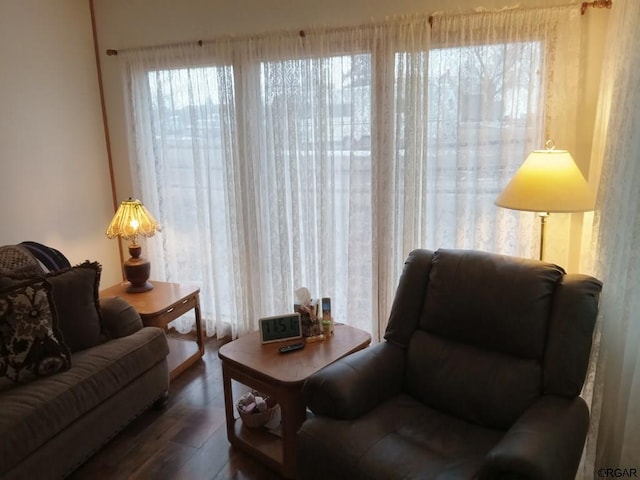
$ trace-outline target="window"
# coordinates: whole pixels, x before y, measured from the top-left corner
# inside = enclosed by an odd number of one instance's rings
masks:
[[[425,19],[332,31],[319,31],[302,39],[296,34],[278,34],[164,49],[137,51],[124,58],[131,73],[128,93],[133,128],[135,173],[142,199],[157,213],[163,226],[160,244],[148,246],[157,277],[201,284],[203,311],[208,334],[237,335],[255,328],[257,317],[291,312],[297,287],[307,286],[315,297],[331,296],[335,319],[382,335],[403,262],[412,248],[471,248],[523,255],[535,251],[534,218],[495,207],[493,200],[532,148],[543,144],[543,126],[551,104],[545,92],[553,76],[548,70],[557,55],[549,56],[551,36],[527,29],[550,28],[560,23],[515,22],[513,30],[478,27],[474,20],[458,18],[444,26],[434,23],[439,44],[431,45],[431,31]],[[469,41],[464,34],[499,31],[501,38]],[[510,16],[529,14],[508,12],[482,18],[482,22],[510,22]],[[441,30],[463,32],[447,40]]]

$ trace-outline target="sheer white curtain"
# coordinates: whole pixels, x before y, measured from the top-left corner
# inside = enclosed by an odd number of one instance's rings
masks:
[[[544,126],[573,124],[572,108],[559,108],[566,90],[567,71],[559,71],[557,58],[569,53],[577,26],[573,8],[435,17],[432,29],[426,17],[412,17],[359,27],[273,34],[165,47],[134,49],[121,53],[131,133],[131,163],[138,196],[158,216],[164,231],[147,244],[156,279],[199,284],[207,334],[238,336],[256,327],[257,317],[291,311],[296,287],[307,286],[315,297],[331,296],[334,319],[368,330],[376,337],[383,332],[404,259],[412,248],[473,248],[533,256],[536,249],[534,216],[500,209],[492,202],[531,149],[544,144]],[[180,319],[176,327],[188,331],[191,319]]]
[[[158,49],[140,49],[122,53],[129,108],[130,145],[132,174],[136,185],[136,194],[157,217],[163,232],[148,243],[147,253],[152,263],[154,279],[196,284],[201,288],[201,303],[207,334],[236,335],[238,328],[232,318],[250,315],[253,293],[247,285],[249,255],[242,254],[234,247],[246,241],[242,227],[248,209],[240,192],[243,179],[238,179],[238,171],[242,165],[238,143],[236,99],[234,93],[234,74],[227,42],[218,42],[214,48],[194,45],[180,45]],[[183,317],[175,325],[182,331],[190,330],[192,319]]]
[[[200,284],[207,334],[236,336],[256,327],[257,317],[292,311],[296,287],[307,286],[315,297],[326,296],[333,298],[333,318],[378,334],[379,320],[387,315],[397,276],[408,251],[421,243],[413,220],[421,215],[426,94],[425,70],[429,33],[427,18],[339,30],[318,30],[305,34],[287,33],[172,47],[131,50],[121,54],[128,96],[133,172],[139,195],[164,226],[159,241],[148,242],[155,278]],[[177,322],[178,329],[189,330],[189,318]],[[377,295],[382,283],[388,293],[385,298]],[[396,65],[396,55],[402,59],[401,67]]]
[[[579,90],[581,20],[578,6],[517,10],[456,15],[438,15],[434,17],[429,72],[429,120],[427,214],[427,246],[432,247],[450,245],[461,248],[473,248],[535,258],[539,247],[539,222],[533,213],[521,213],[495,207],[494,201],[530,152],[544,147],[545,141],[552,137],[558,146],[571,150],[575,147],[575,130]]]
[[[609,30],[601,83],[597,134],[602,135],[594,139],[594,162],[601,167],[592,253],[593,273],[604,282],[600,305],[599,328],[599,352],[592,381],[593,398],[591,407],[592,423],[587,444],[587,457],[579,477],[586,479],[597,478],[599,468],[640,468],[640,318],[640,250],[640,118],[640,49],[638,49],[637,30],[640,23],[640,4],[634,0],[616,0],[609,21]]]

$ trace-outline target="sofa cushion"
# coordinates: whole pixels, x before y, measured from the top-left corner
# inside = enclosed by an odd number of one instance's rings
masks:
[[[140,315],[127,301],[120,297],[101,297],[99,301],[101,314],[101,330],[104,339],[119,338],[129,335],[141,329],[143,325]]]
[[[27,279],[42,275],[44,271],[37,261],[26,247],[18,245],[6,245],[0,247],[0,276],[10,275],[16,278]]]
[[[310,458],[303,458],[299,463],[313,465],[320,459],[331,458],[330,465],[323,465],[323,474],[329,474],[328,469],[334,469],[326,478],[374,479],[405,478],[471,478],[478,468],[484,457],[502,436],[503,432],[484,428],[470,424],[432,409],[407,395],[400,394],[377,407],[365,415],[353,421],[336,420],[325,417],[316,419],[312,417],[305,422],[298,433],[299,450],[303,455],[308,452]]]
[[[129,336],[111,341],[73,354],[71,369],[35,382],[15,387],[0,394],[0,452],[4,452],[0,459],[0,472],[7,471],[62,430],[94,408],[166,357],[168,348],[164,333],[160,328],[146,327]]]
[[[68,369],[70,364],[70,351],[58,340],[59,332],[57,328],[56,313],[51,301],[50,285],[45,281],[40,279],[21,282],[0,291],[0,377],[6,378],[0,385],[0,389],[11,385],[6,379],[19,384]]]
[[[65,344],[74,352],[94,346],[101,342],[99,298],[99,284],[101,272],[101,267],[100,263],[87,261],[82,264],[46,275],[46,280],[52,285],[52,298],[57,311],[58,323]]]
[[[31,280],[45,279],[52,287],[51,300],[57,314],[57,323],[60,334],[60,338],[72,353],[101,343],[104,339],[101,333],[101,320],[99,296],[99,286],[101,271],[101,265],[97,262],[85,262],[70,268],[46,274],[41,274]],[[25,281],[20,277],[11,273],[0,276],[0,289]]]

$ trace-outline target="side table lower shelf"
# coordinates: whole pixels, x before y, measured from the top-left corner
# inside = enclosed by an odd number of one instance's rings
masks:
[[[168,366],[170,373],[170,379],[172,380],[183,372],[199,359],[201,358],[203,354],[198,344],[191,340],[172,337],[170,333],[167,333],[167,341],[169,345],[169,354],[167,357]]]

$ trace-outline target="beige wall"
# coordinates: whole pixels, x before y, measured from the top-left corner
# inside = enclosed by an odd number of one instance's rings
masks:
[[[468,11],[481,5],[489,9],[501,8],[507,3],[516,3],[525,6],[565,5],[567,0],[522,0],[516,2],[501,0],[328,0],[181,0],[94,0],[109,122],[111,132],[117,192],[121,199],[130,195],[132,190],[129,170],[126,129],[118,57],[107,57],[104,50],[171,43],[188,40],[209,39],[228,34],[244,35],[277,30],[292,30],[317,26],[353,25],[401,14]],[[602,11],[590,11],[585,17],[587,48],[584,53],[586,70],[581,83],[585,99],[580,114],[579,141],[573,156],[584,172],[588,172],[591,142],[599,82],[599,72],[606,21],[606,13]],[[549,222],[548,259],[573,270],[578,268],[581,235],[582,215],[553,215]],[[581,2],[575,2],[578,9]]]
[[[113,213],[113,209],[98,86],[89,7],[87,0],[1,0],[0,5],[0,204],[0,245],[19,243],[24,240],[33,240],[58,248],[75,264],[88,259],[100,261],[103,265],[103,284],[120,281],[120,261],[116,242],[107,240],[104,231]]]

